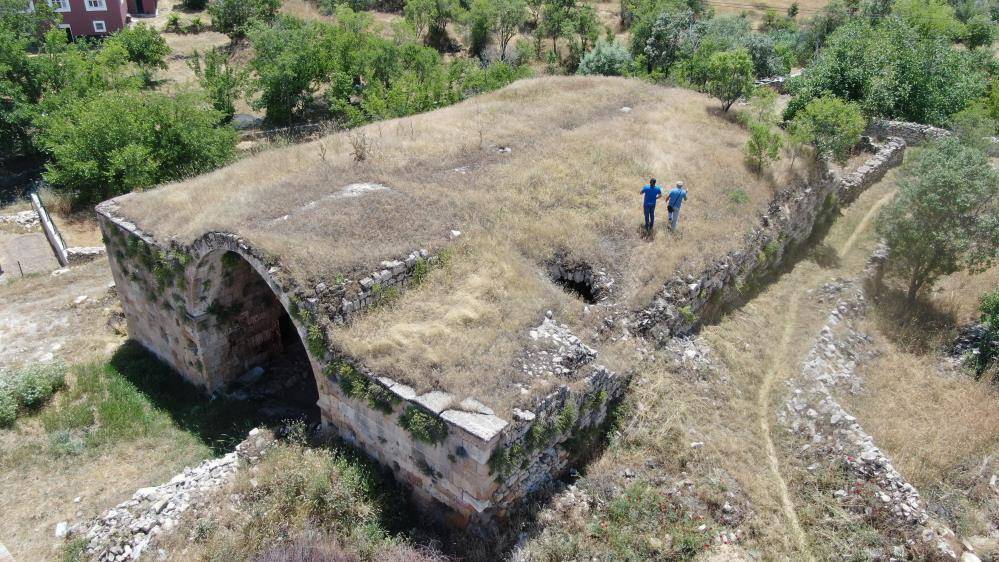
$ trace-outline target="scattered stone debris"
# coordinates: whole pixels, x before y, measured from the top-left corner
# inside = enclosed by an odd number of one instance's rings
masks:
[[[92,261],[104,255],[106,251],[104,247],[73,247],[67,248],[66,252],[67,260],[71,266]]]
[[[12,224],[17,226],[26,231],[32,230],[40,226],[40,220],[37,212],[30,210],[25,210],[13,214],[5,215],[0,215],[0,225],[5,224]]]
[[[541,324],[529,332],[530,338],[538,344],[535,348],[527,352],[521,360],[522,370],[530,377],[568,376],[580,367],[596,358],[597,352],[582,342],[579,337],[572,333],[567,325],[556,322],[553,318],[553,313],[549,310]]]
[[[833,495],[843,504],[863,511],[862,515],[869,519],[875,519],[907,539],[907,546],[911,551],[920,542],[945,560],[956,560],[960,546],[951,530],[931,517],[917,490],[896,470],[888,456],[876,446],[873,439],[833,396],[832,389],[843,388],[852,393],[860,392],[862,383],[856,372],[858,362],[864,359],[870,337],[852,328],[850,317],[865,309],[864,294],[849,283],[838,280],[821,287],[818,296],[820,300],[839,299],[805,359],[800,375],[788,382],[792,393],[777,418],[793,433],[807,442],[799,452],[826,460],[840,459],[856,481],[849,489],[835,491]]]
[[[139,489],[130,500],[123,502],[91,522],[89,526],[63,527],[63,537],[81,535],[87,540],[86,552],[91,559],[103,562],[118,562],[138,559],[150,546],[159,534],[174,529],[183,513],[199,500],[205,498],[231,479],[239,469],[240,460],[254,464],[273,442],[274,437],[270,431],[257,428],[250,431],[248,438],[238,445],[235,451],[219,458],[207,460],[192,468],[186,468],[167,483],[158,486]],[[60,526],[56,527],[56,537],[60,536]]]

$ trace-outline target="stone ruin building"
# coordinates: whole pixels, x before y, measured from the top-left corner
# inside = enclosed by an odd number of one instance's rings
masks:
[[[296,401],[317,415],[322,424],[393,471],[421,506],[450,526],[465,527],[501,520],[516,503],[590,451],[630,375],[629,361],[619,351],[634,334],[663,336],[690,329],[702,315],[733,299],[809,235],[817,217],[891,165],[901,144],[880,145],[864,176],[843,181],[824,173],[812,185],[784,191],[772,198],[764,185],[750,186],[761,203],[745,210],[745,232],[718,232],[718,241],[730,250],[685,267],[665,259],[648,298],[634,305],[642,287],[624,282],[634,252],[642,251],[626,218],[637,209],[637,183],[656,162],[636,165],[636,150],[607,131],[633,138],[653,137],[665,122],[700,119],[711,100],[698,94],[612,78],[550,78],[523,82],[458,106],[263,153],[201,177],[109,200],[97,208],[116,285],[128,322],[129,335],[207,393],[243,396],[254,393]],[[591,183],[616,196],[598,199],[618,215],[597,217],[587,200],[577,204],[546,186],[566,182],[574,171],[558,167],[581,154],[593,159]],[[741,144],[714,158],[689,158],[679,169],[694,186],[709,168],[742,166]],[[443,334],[422,344],[429,359],[411,365],[391,357],[434,330],[411,330],[411,323],[427,321]],[[718,120],[719,136],[739,139],[746,134],[736,125]],[[685,149],[707,153],[715,139],[703,138]],[[461,354],[463,346],[475,347],[487,368]],[[496,327],[520,317],[512,334],[495,332]],[[518,234],[525,224],[543,224],[547,229]]]

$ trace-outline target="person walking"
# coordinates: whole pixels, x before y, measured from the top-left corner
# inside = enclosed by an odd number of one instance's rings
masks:
[[[683,181],[678,181],[675,186],[668,194],[667,210],[668,212],[669,227],[671,231],[675,231],[678,223],[681,205],[687,198],[687,190],[685,189]]]
[[[645,186],[641,189],[640,193],[644,195],[644,200],[643,204],[645,227],[646,232],[651,232],[654,225],[655,213],[655,209],[657,201],[662,195],[662,190],[656,184],[656,178],[651,178],[649,184]]]

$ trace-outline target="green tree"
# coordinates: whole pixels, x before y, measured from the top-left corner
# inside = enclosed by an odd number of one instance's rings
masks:
[[[305,22],[282,15],[270,26],[256,24],[250,29],[248,36],[255,54],[249,65],[257,76],[251,87],[252,92],[259,94],[251,103],[252,108],[265,110],[267,120],[276,123],[287,123],[307,109],[313,101],[314,94],[330,76],[337,59],[329,55],[335,30],[328,24],[314,21]]]
[[[189,61],[189,66],[194,72],[201,86],[205,91],[215,110],[219,111],[227,122],[231,120],[235,113],[235,104],[248,82],[248,72],[230,64],[228,56],[224,51],[216,48],[212,48],[205,52],[202,63],[202,58],[196,50]]]
[[[469,53],[476,57],[481,57],[491,39],[498,15],[497,6],[495,0],[473,0],[465,17],[465,23],[468,28],[469,39],[468,44]]]
[[[646,40],[639,51],[645,55],[647,70],[660,69],[664,74],[668,74],[670,69],[680,56],[682,48],[697,41],[697,37],[692,31],[695,22],[693,12],[688,9],[678,11],[663,11],[651,26]]]
[[[211,0],[208,5],[208,11],[212,18],[212,25],[216,30],[226,34],[233,40],[243,38],[247,33],[254,21],[269,23],[274,21],[281,4],[280,0]]]
[[[722,103],[723,110],[727,112],[735,101],[751,92],[754,85],[753,80],[753,64],[749,54],[745,49],[715,53],[708,61],[707,70],[707,89],[710,94],[719,99]]]
[[[792,119],[797,111],[814,98],[830,93],[845,100],[859,102],[868,115],[944,126],[949,116],[985,94],[987,79],[979,53],[957,51],[945,40],[921,36],[918,31],[897,18],[888,18],[875,24],[859,19],[850,22],[836,31],[806,73],[790,82],[788,86],[793,97],[785,113],[785,119]]]
[[[528,20],[527,0],[494,0],[497,14],[493,24],[493,31],[496,37],[500,52],[500,58],[505,61],[507,56],[507,47],[520,28]]]
[[[174,97],[152,92],[107,92],[91,97],[73,100],[40,119],[40,141],[51,158],[44,173],[45,179],[57,189],[68,192],[80,203],[92,203],[120,194],[211,170],[232,159],[235,143],[235,133],[230,127],[218,127],[222,116],[193,94],[181,94]]]
[[[424,37],[426,44],[442,49],[447,46],[448,41],[447,36],[446,26],[461,14],[461,7],[457,0],[406,0],[404,11],[405,19],[409,21],[419,35]]]
[[[949,138],[931,142],[908,158],[900,173],[898,194],[879,216],[877,230],[890,249],[889,273],[906,282],[908,299],[913,302],[921,290],[932,286],[939,277],[964,269],[975,273],[990,267],[999,253],[999,173],[990,164],[987,156],[977,149],[963,145],[956,139]]]
[[[790,126],[793,137],[814,144],[818,154],[827,155],[840,162],[845,162],[854,146],[858,143],[867,122],[856,105],[831,96],[813,99],[795,117]]]
[[[157,29],[140,23],[134,26],[126,27],[112,35],[108,42],[120,44],[127,54],[128,60],[138,66],[143,80],[146,84],[150,84],[152,80],[152,75],[155,69],[167,69],[166,58],[171,51],[165,40]]]
[[[987,15],[983,14],[977,14],[968,20],[962,35],[962,42],[970,49],[991,45],[995,38],[995,26]]]
[[[961,22],[955,16],[955,11],[953,7],[943,0],[896,0],[892,11],[904,21],[918,30],[926,37],[940,37],[950,39],[958,37],[962,30]]]
[[[779,157],[783,142],[781,132],[773,130],[769,124],[761,122],[754,121],[749,124],[750,135],[745,147],[747,157],[758,171],[762,171],[771,162],[776,161]]]

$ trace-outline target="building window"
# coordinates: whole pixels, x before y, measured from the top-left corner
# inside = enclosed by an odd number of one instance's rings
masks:
[[[86,11],[106,11],[106,0],[85,0]]]
[[[105,22],[101,20],[93,20],[93,26],[94,32],[103,33],[107,31]]]
[[[70,12],[70,7],[69,0],[50,0],[50,4],[55,12]]]

